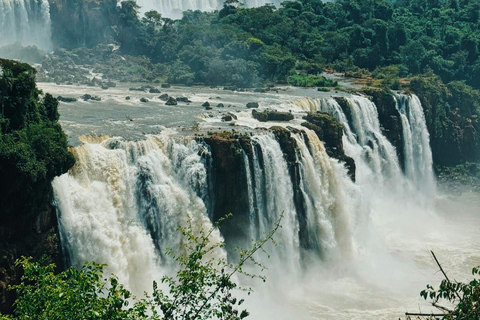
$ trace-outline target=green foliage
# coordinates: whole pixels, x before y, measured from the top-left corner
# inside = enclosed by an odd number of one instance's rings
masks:
[[[287,77],[287,81],[288,83],[294,86],[311,87],[317,86],[322,87],[335,87],[339,84],[336,80],[328,79],[322,76],[311,75],[301,74],[298,74]]]
[[[478,278],[480,275],[480,267],[476,267],[472,269],[472,275],[475,277],[471,281],[466,283],[455,281],[451,281],[447,278],[442,281],[437,289],[429,285],[420,294],[425,300],[429,300],[433,305],[446,312],[442,319],[471,320],[480,318],[480,282]],[[441,304],[444,300],[455,305],[454,309],[450,310]]]
[[[52,194],[51,183],[53,178],[67,171],[74,164],[74,158],[67,149],[67,140],[60,126],[57,122],[59,117],[57,109],[58,101],[48,93],[41,99],[35,85],[35,70],[28,65],[9,60],[0,59],[0,65],[3,71],[0,77],[0,171],[2,178],[0,182],[0,217],[6,221],[17,218],[19,214],[34,215],[45,209],[50,203]]]
[[[79,271],[73,267],[55,275],[53,264],[45,265],[41,262],[32,262],[31,258],[22,258],[16,262],[23,270],[22,283],[11,288],[16,290],[19,296],[14,305],[14,315],[1,318],[4,319],[86,319],[115,319],[186,320],[209,319],[239,320],[245,318],[250,314],[245,310],[240,310],[244,300],[235,298],[232,294],[236,288],[250,293],[251,289],[239,288],[233,277],[239,275],[265,280],[264,276],[257,276],[246,271],[247,265],[257,265],[263,270],[264,266],[256,262],[252,257],[269,241],[273,241],[273,235],[279,227],[279,220],[274,229],[263,238],[254,242],[251,250],[240,250],[238,262],[234,264],[216,256],[224,246],[224,242],[211,243],[211,238],[218,228],[218,223],[207,232],[198,229],[192,224],[192,220],[188,219],[187,227],[178,227],[184,239],[181,252],[166,251],[176,263],[177,271],[175,276],[165,276],[160,280],[168,289],[163,291],[155,281],[153,285],[153,292],[151,296],[147,295],[142,299],[136,299],[118,280],[114,275],[104,278],[104,265],[87,261]]]

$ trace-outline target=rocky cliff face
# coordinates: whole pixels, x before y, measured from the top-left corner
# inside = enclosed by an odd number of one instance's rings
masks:
[[[116,14],[117,0],[49,0],[52,31],[52,42],[55,47],[61,47],[69,49],[84,46],[91,47],[106,40],[108,41],[115,33],[113,26],[116,25]]]
[[[15,292],[7,289],[10,285],[14,285],[19,283],[21,275],[21,271],[15,267],[15,261],[22,256],[31,256],[36,261],[43,259],[49,263],[55,263],[58,269],[64,268],[64,261],[61,250],[55,207],[51,207],[40,214],[36,215],[34,219],[18,219],[14,222],[0,224],[0,313],[5,314],[11,313],[12,309],[12,305],[16,298]]]
[[[433,75],[429,77],[418,77],[412,80],[411,85],[411,89],[419,98],[423,106],[430,138],[434,164],[438,166],[453,166],[467,162],[475,162],[480,160],[480,124],[478,119],[480,110],[480,94],[462,82],[452,82],[447,85],[443,84],[439,78]]]
[[[346,155],[344,151],[342,138],[343,136],[343,125],[330,115],[318,113],[320,114],[310,114],[305,117],[306,122],[301,125],[314,131],[322,142],[324,142],[328,155],[344,162],[348,170],[348,172],[353,181],[355,181],[355,164],[354,160]]]
[[[214,222],[228,214],[234,215],[222,223],[221,230],[226,240],[228,252],[234,252],[234,248],[242,244],[237,241],[241,239],[247,239],[251,236],[248,234],[249,226],[255,221],[250,221],[249,212],[249,200],[247,174],[246,170],[250,169],[251,177],[253,173],[254,153],[261,164],[263,155],[261,148],[253,142],[248,134],[237,135],[226,132],[221,132],[200,139],[210,147],[212,161],[208,174],[211,178],[209,190],[211,191],[209,202],[212,206],[209,210]],[[299,152],[298,146],[293,134],[298,134],[306,136],[302,130],[274,126],[267,130],[272,133],[281,148],[286,163],[293,188],[293,198],[299,224],[299,237],[301,246],[308,250],[310,245],[307,229],[306,200],[300,188],[301,182],[301,165],[298,160]],[[342,140],[343,132],[342,125],[331,116],[325,114],[307,115],[304,126],[314,131],[324,143],[329,155],[345,162],[351,178],[355,180],[355,164],[353,159],[345,155]],[[246,165],[246,160],[250,165]]]
[[[253,150],[248,136],[239,135],[235,135],[224,132],[204,138],[204,142],[208,144],[211,150],[211,156],[213,160],[212,166],[209,167],[210,172],[208,174],[211,178],[210,187],[213,207],[208,209],[212,214],[213,221],[217,221],[232,212],[233,216],[225,221],[222,225],[227,242],[232,253],[237,245],[235,239],[245,239],[246,235],[245,233],[250,222],[247,215],[249,208],[248,189],[245,171],[244,152],[251,157]]]

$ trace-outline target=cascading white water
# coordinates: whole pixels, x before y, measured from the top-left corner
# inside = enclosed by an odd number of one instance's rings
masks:
[[[282,227],[277,232],[276,238],[278,243],[278,248],[275,249],[273,256],[278,259],[273,262],[276,263],[282,262],[282,269],[292,275],[299,271],[300,257],[300,249],[298,235],[298,222],[293,199],[293,187],[290,179],[286,162],[279,144],[272,135],[259,135],[252,137],[252,143],[254,148],[253,165],[253,174],[255,178],[255,189],[253,192],[256,196],[256,220],[258,224],[254,235],[258,238],[272,230],[279,219],[283,215],[281,222]]]
[[[331,258],[336,255],[341,254],[349,256],[354,248],[350,215],[353,211],[352,205],[355,201],[353,185],[342,165],[328,156],[324,146],[315,133],[309,129],[305,129],[308,140],[308,146],[303,135],[297,134],[293,135],[299,148],[300,178],[300,187],[305,202],[306,210],[307,233],[312,246],[321,253],[324,260]]]
[[[426,125],[424,113],[419,98],[415,95],[396,94],[395,96],[397,109],[401,116],[404,140],[405,164],[405,172],[408,178],[413,181],[415,186],[427,196],[432,197],[435,193],[435,178],[432,170],[433,166],[432,152],[429,143],[429,134]]]
[[[0,42],[0,46],[10,44],[18,41],[24,45],[35,45],[42,49],[51,49],[51,25],[49,8],[49,4],[48,0],[0,0],[0,27],[1,33]]]
[[[403,175],[395,149],[381,131],[376,106],[369,100],[363,97],[355,96],[345,98],[351,115],[351,121],[349,122],[344,112],[336,100],[332,98],[327,98],[315,100],[303,99],[293,104],[309,112],[325,112],[331,114],[344,125],[344,136],[343,140],[345,153],[355,160],[358,185],[362,185],[375,194],[385,191],[387,195],[403,198],[408,198],[415,195],[420,189],[423,193],[416,198],[435,197],[435,184],[433,171],[431,150],[429,144],[429,137],[420,101],[414,94],[410,97],[402,95],[397,95],[398,108],[402,118],[403,131],[405,136],[404,145],[407,160],[406,161],[407,174]]]
[[[222,0],[136,0],[137,4],[141,7],[140,10],[141,14],[151,10],[155,10],[162,14],[162,16],[173,18],[181,18],[182,12],[187,10],[214,11],[222,8],[224,1]],[[284,1],[276,0],[241,0],[240,3],[243,3],[247,8],[263,6],[268,3],[273,4],[278,7]]]
[[[357,181],[352,182],[343,163],[328,157],[324,146],[315,133],[291,121],[291,135],[297,147],[293,163],[287,161],[275,135],[255,133],[251,138],[251,149],[241,150],[245,166],[238,168],[246,177],[248,205],[245,214],[251,224],[244,233],[250,238],[257,238],[270,231],[283,211],[282,227],[275,236],[278,246],[266,248],[272,259],[260,260],[272,270],[267,283],[282,283],[271,291],[256,293],[255,298],[265,293],[266,306],[276,300],[271,307],[273,314],[264,314],[265,305],[247,305],[254,319],[274,318],[279,319],[346,319],[389,318],[403,308],[401,291],[410,297],[416,297],[426,281],[418,281],[424,273],[415,278],[420,287],[404,288],[412,284],[411,275],[417,271],[412,265],[420,264],[424,271],[428,255],[422,253],[426,242],[432,247],[443,241],[435,233],[439,225],[431,221],[427,207],[418,205],[417,198],[424,198],[428,177],[433,177],[428,139],[420,104],[414,97],[398,95],[397,100],[399,112],[403,115],[404,129],[411,133],[413,142],[405,141],[405,152],[413,157],[407,166],[424,174],[424,178],[415,180],[415,175],[403,174],[394,148],[382,133],[375,105],[365,97],[347,96],[345,111],[334,98],[300,100],[294,104],[309,112],[328,112],[344,125],[343,144],[346,154],[355,160]],[[211,208],[212,197],[210,170],[212,153],[203,143],[192,141],[174,141],[167,131],[158,136],[147,136],[145,141],[128,142],[121,139],[91,139],[73,150],[78,161],[72,172],[55,180],[54,185],[60,209],[59,217],[63,237],[73,263],[77,265],[88,259],[111,265],[109,271],[114,272],[127,287],[137,292],[150,289],[152,280],[164,275],[168,260],[162,254],[165,248],[180,247],[176,226],[185,222],[187,212],[203,228],[211,227],[206,207]],[[295,310],[294,316],[284,313],[284,304]],[[304,206],[298,208],[298,193]],[[405,253],[407,247],[416,252]]]
[[[117,275],[126,286],[138,294],[151,289],[152,281],[160,279],[165,272],[164,268],[166,260],[163,256],[167,247],[177,252],[181,249],[181,235],[176,230],[178,226],[185,226],[189,217],[195,227],[207,230],[212,227],[203,202],[196,194],[201,191],[206,172],[199,155],[203,147],[195,142],[184,144],[174,142],[165,134],[158,136],[150,136],[144,141],[130,142],[119,139],[84,139],[84,144],[73,149],[77,162],[74,168],[67,174],[55,179],[53,184],[59,207],[59,223],[63,240],[72,264],[77,266],[88,260],[108,264],[108,271]],[[221,240],[219,233],[214,233],[215,241]]]

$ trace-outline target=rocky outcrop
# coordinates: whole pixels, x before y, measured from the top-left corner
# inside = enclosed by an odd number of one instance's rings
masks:
[[[240,243],[236,242],[240,239],[245,239],[249,237],[246,233],[248,232],[250,223],[248,215],[249,209],[248,187],[245,173],[244,152],[251,156],[252,150],[249,136],[244,136],[234,135],[227,132],[213,134],[203,139],[205,143],[209,145],[211,152],[212,164],[209,168],[208,174],[211,178],[211,193],[210,197],[214,197],[214,201],[210,201],[212,208],[208,208],[212,213],[213,221],[217,221],[231,212],[233,216],[222,223],[221,229],[227,243],[229,252],[234,252],[234,248]]]
[[[478,119],[478,110],[480,110],[480,93],[462,82],[452,82],[446,85],[437,77],[432,75],[429,77],[418,77],[413,79],[410,84],[410,88],[419,98],[422,104],[426,120],[427,127],[430,134],[430,144],[432,149],[433,161],[436,166],[454,166],[468,162],[476,162],[480,160],[480,123]]]
[[[20,283],[21,271],[15,267],[15,261],[23,256],[29,256],[33,257],[34,261],[38,261],[42,258],[46,258],[48,263],[55,263],[58,269],[65,268],[58,231],[58,224],[54,206],[35,216],[35,219],[19,219],[5,223],[0,223],[0,314],[7,314],[12,312],[12,305],[16,298],[15,292],[7,289],[10,286]]]
[[[343,125],[330,115],[323,113],[319,113],[315,114],[309,114],[303,118],[307,121],[301,125],[312,130],[316,133],[320,140],[324,142],[326,150],[329,156],[344,162],[348,170],[349,175],[355,182],[355,169],[356,169],[354,160],[346,155],[344,151],[342,138],[343,136]]]
[[[169,97],[165,104],[166,105],[177,105],[177,100],[174,98],[173,97]]]
[[[273,110],[265,110],[260,112],[254,109],[252,111],[252,116],[259,121],[263,122],[272,121],[289,121],[294,119],[294,115],[288,112],[281,112]]]

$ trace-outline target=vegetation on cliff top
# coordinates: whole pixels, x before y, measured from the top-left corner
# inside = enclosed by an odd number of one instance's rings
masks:
[[[114,1],[101,3],[97,14],[84,13],[86,19],[96,20],[99,11],[109,16],[104,17],[117,32],[106,32],[106,41],[118,43],[122,54],[147,57],[155,64],[164,64],[168,67],[166,73],[172,82],[251,86],[263,81],[286,81],[288,76],[301,75],[315,75],[327,68],[358,74],[363,69],[382,79],[391,75],[394,68],[397,77],[420,74],[431,68],[445,83],[455,80],[465,80],[468,85],[480,88],[480,61],[479,56],[480,4],[475,0],[399,0],[395,1],[377,0],[362,1],[356,0],[342,0],[330,2],[315,0],[285,1],[280,8],[268,5],[256,8],[245,8],[236,1],[226,1],[222,9],[215,12],[186,11],[180,20],[169,19],[154,11],[147,12],[144,16],[139,16],[137,4],[132,0],[123,2],[119,8]],[[90,46],[95,45],[89,39],[98,39],[98,32],[92,29],[92,34],[83,34],[82,38],[88,38]],[[72,45],[66,37],[59,44],[72,49]]]
[[[14,220],[18,220],[19,215],[31,216],[47,209],[52,200],[52,191],[51,182],[53,178],[67,171],[74,163],[73,155],[67,150],[67,140],[58,122],[59,115],[57,109],[58,101],[49,94],[40,97],[41,92],[35,86],[35,70],[26,64],[0,58],[0,177],[0,218],[4,223]]]

